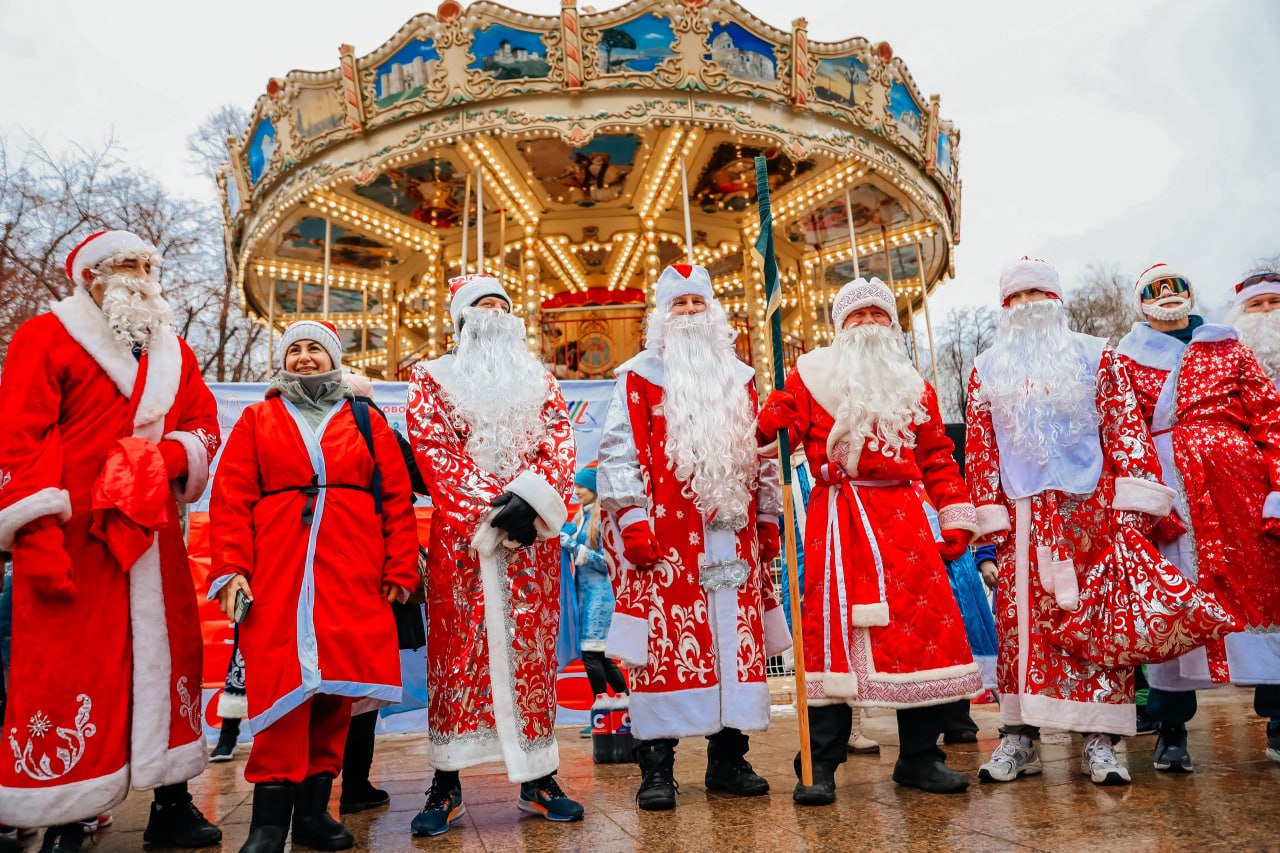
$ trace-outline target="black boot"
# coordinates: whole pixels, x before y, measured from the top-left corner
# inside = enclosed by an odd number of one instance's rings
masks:
[[[84,837],[83,825],[78,822],[51,827],[46,830],[39,853],[80,853]]]
[[[345,815],[383,806],[389,804],[389,794],[384,790],[373,787],[369,779],[373,756],[378,711],[372,711],[353,717],[348,730],[343,756],[342,783],[338,813]]]
[[[931,793],[960,793],[966,790],[970,783],[967,776],[945,765],[945,755],[937,748],[910,755],[900,755],[895,765],[892,778],[898,785],[915,788]]]
[[[1154,766],[1156,770],[1168,772],[1184,772],[1189,773],[1193,771],[1192,761],[1187,749],[1187,731],[1184,723],[1161,722],[1157,732]]]
[[[800,754],[796,755],[793,764],[798,781],[793,792],[793,801],[800,805],[821,806],[832,805],[835,801],[835,773],[838,767],[838,763],[814,760],[812,764],[813,785],[803,785]]]
[[[240,849],[240,853],[283,853],[288,833],[293,806],[296,786],[289,782],[255,783],[252,804],[252,815],[249,835],[245,843]]]
[[[185,782],[156,789],[148,823],[143,838],[145,843],[184,848],[199,848],[219,844],[223,837],[220,829],[208,821],[194,804]]]
[[[241,721],[239,718],[223,718],[219,739],[210,756],[210,762],[223,762],[232,760],[237,744]]]
[[[760,796],[769,793],[769,783],[755,772],[745,756],[749,748],[749,737],[738,729],[726,728],[708,738],[708,762],[704,780],[707,791],[721,791],[740,796]]]
[[[648,811],[670,810],[676,808],[676,797],[678,786],[674,779],[674,752],[677,741],[672,738],[638,742],[635,750],[636,758],[642,773],[642,782],[637,794],[637,804],[640,809]]]
[[[343,825],[329,815],[328,810],[334,776],[322,773],[307,778],[298,786],[293,817],[292,836],[294,843],[324,851],[335,851],[348,849],[354,846],[354,837]]]

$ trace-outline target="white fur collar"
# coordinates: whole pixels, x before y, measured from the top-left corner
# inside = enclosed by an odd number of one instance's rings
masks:
[[[1116,352],[1144,366],[1169,371],[1177,366],[1187,345],[1171,335],[1152,329],[1148,322],[1139,322],[1118,342]],[[1236,329],[1225,325],[1205,323],[1193,331],[1191,343],[1203,343],[1225,340],[1235,340],[1239,337]]]
[[[838,358],[833,347],[827,345],[803,354],[796,359],[796,368],[806,388],[814,400],[834,419],[840,404],[840,392],[835,383],[837,375],[836,367]]]
[[[449,352],[437,358],[426,361],[419,362],[418,367],[425,373],[433,378],[442,388],[446,388],[452,377],[455,357],[453,353]]]
[[[616,368],[614,372],[617,378],[621,379],[629,372],[634,372],[651,383],[659,387],[664,387],[665,371],[665,364],[660,355],[650,349],[644,349],[631,359]],[[736,378],[743,384],[754,381],[755,375],[754,369],[739,360],[735,359],[734,367]]]

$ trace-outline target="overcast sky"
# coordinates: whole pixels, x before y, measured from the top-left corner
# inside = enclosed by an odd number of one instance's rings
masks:
[[[961,303],[994,302],[998,272],[1011,259],[1027,253],[1053,262],[1071,287],[1091,263],[1114,264],[1130,275],[1157,261],[1171,263],[1195,281],[1204,302],[1223,303],[1231,286],[1256,259],[1280,252],[1280,2],[1269,0],[1159,2],[1155,0],[1086,0],[1068,3],[972,2],[850,3],[846,0],[745,0],[746,7],[775,26],[789,30],[790,13],[806,15],[812,41],[837,41],[854,35],[890,42],[925,94],[940,93],[943,113],[961,128],[962,237],[957,256],[957,279],[938,296],[939,311]],[[95,144],[112,133],[130,157],[171,186],[194,196],[207,190],[185,161],[184,136],[221,103],[250,107],[270,77],[296,69],[323,70],[337,66],[337,45],[350,41],[360,56],[376,48],[417,12],[434,9],[435,3],[386,0],[370,3],[309,0],[305,5],[243,0],[189,3],[68,0],[0,0],[0,132],[13,141],[30,132],[54,150],[73,141]],[[559,0],[512,0],[519,10],[555,14]]]

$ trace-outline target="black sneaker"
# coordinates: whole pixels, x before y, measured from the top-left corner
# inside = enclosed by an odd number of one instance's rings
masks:
[[[1184,724],[1176,723],[1162,723],[1158,729],[1155,751],[1154,768],[1159,771],[1189,773],[1193,771],[1192,761],[1187,749],[1187,731]]]
[[[75,823],[51,827],[47,829],[43,838],[39,853],[80,853],[84,838],[84,829],[80,823]]]
[[[240,724],[240,719],[223,719],[218,742],[210,755],[210,762],[224,762],[232,760],[237,747]]]
[[[521,784],[517,807],[524,812],[541,816],[548,820],[558,822],[568,822],[582,820],[584,813],[583,806],[565,795],[551,773],[539,779]]]
[[[1143,712],[1139,711],[1136,720],[1136,735],[1146,735],[1158,733],[1159,723],[1155,720],[1146,716]]]
[[[183,799],[177,802],[164,804],[153,802],[148,823],[143,837],[144,843],[185,848],[201,848],[219,844],[222,839],[222,831],[206,819],[192,801],[190,794],[185,794]]]
[[[344,815],[363,811],[388,805],[390,800],[388,792],[375,787],[367,780],[362,780],[348,787],[344,779],[344,783],[339,802],[339,813]]]
[[[449,785],[439,784],[437,779],[433,779],[432,785],[427,794],[427,798],[423,808],[411,823],[412,834],[416,836],[436,836],[447,832],[451,825],[463,817],[466,812],[460,784]]]
[[[1267,731],[1267,744],[1266,757],[1274,762],[1280,763],[1280,718],[1271,718],[1268,724]]]
[[[932,755],[927,754],[908,758],[900,756],[896,762],[892,777],[894,782],[905,787],[911,787],[931,793],[941,794],[962,793],[969,787],[970,781],[967,776],[947,766],[942,759]]]

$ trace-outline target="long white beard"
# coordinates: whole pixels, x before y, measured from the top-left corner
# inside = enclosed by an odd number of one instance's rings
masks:
[[[504,480],[517,474],[528,456],[546,438],[542,412],[548,396],[547,371],[526,346],[524,321],[504,312],[467,307],[462,313],[463,324],[459,336],[451,374],[444,386],[445,393],[469,428],[467,450],[480,468]]]
[[[1051,299],[1006,308],[999,317],[996,342],[983,357],[981,395],[990,404],[993,419],[1012,443],[1010,451],[1024,453],[1045,464],[1058,446],[1074,442],[1089,432],[1096,432],[1099,421],[1096,403],[1097,365],[1088,365],[1069,329],[1062,303]]]
[[[717,523],[738,531],[747,523],[751,495],[758,478],[755,433],[755,412],[744,382],[736,374],[735,335],[722,308],[714,301],[703,314],[683,316],[668,315],[663,322],[664,393],[662,406],[666,421],[666,451],[674,472],[704,516],[715,513]]]
[[[101,279],[105,285],[102,309],[117,341],[128,349],[138,347],[145,351],[156,333],[173,328],[172,309],[161,295],[158,277],[138,277],[121,274],[108,274]]]
[[[925,383],[906,355],[899,332],[895,328],[874,324],[861,324],[844,329],[837,336],[833,345],[837,358],[836,372],[840,403],[834,415],[835,422],[828,438],[828,454],[834,456],[837,443],[848,441],[849,459],[845,464],[847,471],[856,472],[864,446],[889,458],[897,458],[904,449],[914,448],[916,440],[913,426],[926,420],[928,414],[923,402]]]
[[[1170,322],[1180,320],[1189,316],[1194,306],[1194,302],[1191,298],[1178,295],[1170,295],[1150,305],[1144,304],[1142,310],[1149,318],[1163,322]]]
[[[1242,342],[1251,348],[1264,370],[1274,383],[1280,384],[1280,311],[1264,312],[1242,313],[1231,322],[1239,330]]]

